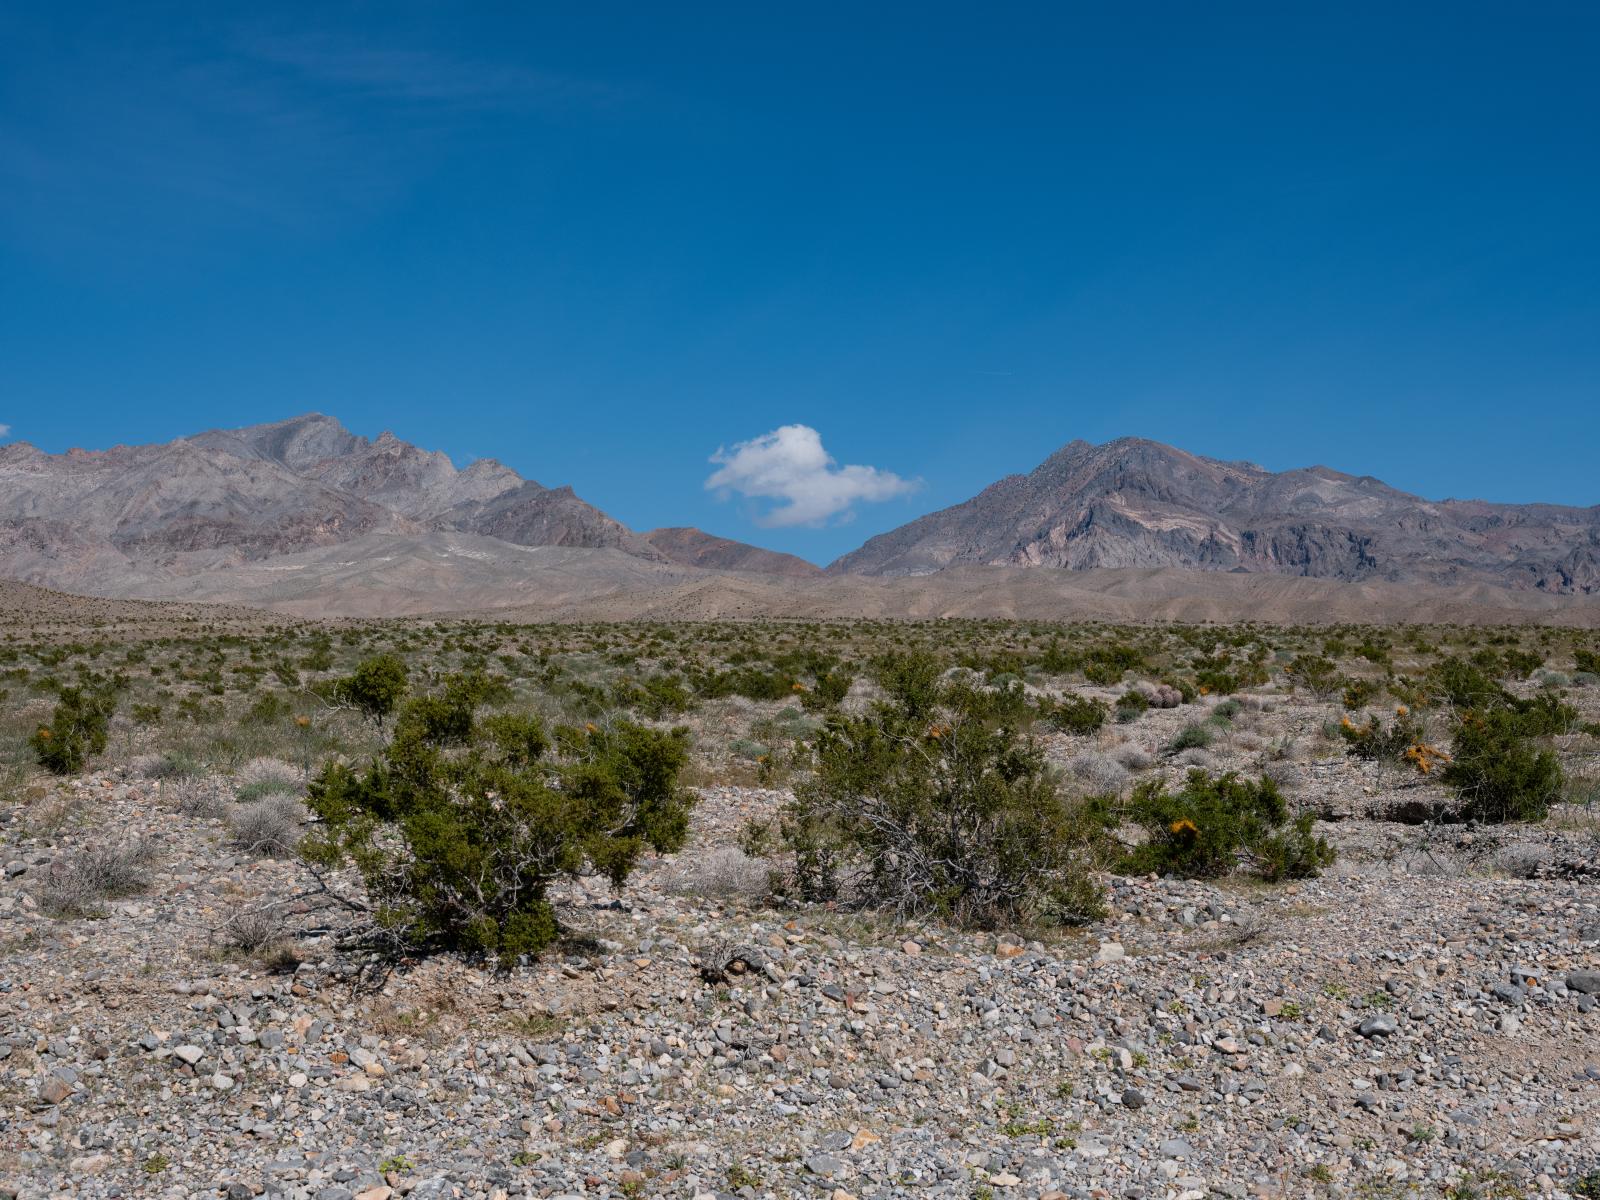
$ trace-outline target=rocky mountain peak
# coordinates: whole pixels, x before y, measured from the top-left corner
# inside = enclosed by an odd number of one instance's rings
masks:
[[[238,429],[214,429],[167,443],[48,455],[23,442],[0,447],[0,573],[29,582],[114,595],[138,595],[141,580],[181,576],[334,546],[375,535],[413,537],[444,531],[478,535],[516,546],[612,550],[654,563],[676,562],[675,553],[705,557],[704,547],[667,543],[660,549],[577,496],[570,486],[547,489],[490,458],[458,470],[444,452],[425,450],[386,430],[373,440],[354,434],[334,418],[315,412]],[[725,559],[761,563],[763,551],[715,538]]]
[[[1348,580],[1382,579],[1496,583],[1562,592],[1600,591],[1600,509],[1425,500],[1376,480],[1317,465],[1277,473],[1248,462],[1215,460],[1146,439],[1127,437],[1097,445],[1077,439],[1058,449],[1029,474],[1008,477],[966,501],[876,537],[830,566],[830,572],[909,576],[961,565],[1081,568],[1174,566],[1205,570],[1265,572]]]

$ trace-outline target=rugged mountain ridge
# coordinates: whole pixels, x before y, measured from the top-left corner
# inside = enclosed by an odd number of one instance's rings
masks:
[[[0,576],[89,596],[254,602],[305,615],[453,611],[520,605],[633,612],[638,597],[655,597],[642,610],[754,614],[813,604],[818,612],[979,613],[1016,607],[1046,614],[1064,600],[1037,588],[1012,596],[1022,573],[969,568],[1133,569],[1116,587],[1148,592],[1156,576],[1200,596],[1223,574],[1279,576],[1357,584],[1446,585],[1505,609],[1507,593],[1600,596],[1600,509],[1421,499],[1375,480],[1317,467],[1274,473],[1250,463],[1213,460],[1140,439],[1064,445],[1030,473],[1002,479],[971,499],[872,539],[831,566],[828,579],[804,560],[682,527],[635,532],[563,487],[547,488],[490,459],[462,467],[387,433],[368,440],[327,416],[309,414],[276,423],[202,433],[164,444],[47,454],[22,441],[0,446]],[[1251,612],[1278,601],[1242,585],[1224,593]],[[895,594],[861,591],[862,576],[881,576]],[[1404,587],[1384,592],[1384,605],[1409,594]]]
[[[276,559],[381,535],[415,538],[442,532],[478,535],[522,546],[615,551],[653,563],[701,565],[715,544],[723,570],[792,570],[797,559],[692,531],[694,538],[639,535],[575,495],[570,487],[547,488],[488,458],[458,470],[444,453],[426,451],[387,432],[372,440],[352,433],[331,417],[313,413],[278,422],[230,430],[212,430],[168,443],[49,455],[23,441],[0,446],[0,574],[28,582],[104,595],[166,594],[162,581]]]
[[[822,570],[810,562],[792,555],[772,551],[706,533],[691,527],[658,528],[642,535],[644,540],[675,563],[709,570],[747,572],[801,579],[821,576]]]
[[[1374,480],[1317,466],[1275,473],[1251,463],[1213,460],[1144,439],[1126,438],[1098,445],[1076,440],[1051,455],[1031,473],[1003,478],[966,502],[941,510],[871,539],[830,566],[830,573],[893,576],[921,575],[957,566],[1057,567],[1071,569],[1161,567],[1272,573],[1349,581],[1371,580],[1482,583],[1559,593],[1600,594],[1600,509],[1423,499]]]

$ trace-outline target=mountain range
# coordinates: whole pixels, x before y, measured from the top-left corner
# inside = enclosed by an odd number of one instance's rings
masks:
[[[1006,477],[968,500],[872,538],[822,571],[804,560],[685,527],[633,531],[564,487],[549,488],[487,458],[458,469],[444,453],[425,451],[387,432],[372,440],[352,433],[331,417],[310,414],[275,423],[201,433],[168,443],[48,454],[22,441],[0,446],[0,577],[92,596],[243,601],[306,613],[379,614],[522,606],[583,606],[587,598],[670,593],[682,609],[790,603],[803,593],[819,612],[867,595],[844,580],[880,576],[891,590],[870,589],[874,611],[923,610],[923,601],[894,601],[894,580],[914,588],[939,575],[931,595],[954,589],[965,612],[1002,588],[978,569],[1040,568],[1178,573],[1199,586],[1196,572],[1285,576],[1355,584],[1422,584],[1549,596],[1600,595],[1600,508],[1422,499],[1375,480],[1317,467],[1275,473],[1250,463],[1208,459],[1144,439],[1069,443],[1027,474]]]
[[[563,487],[547,488],[488,458],[458,470],[446,454],[423,450],[386,432],[374,440],[353,434],[331,417],[311,413],[285,421],[233,430],[214,430],[166,443],[49,455],[23,441],[0,446],[0,572],[10,578],[88,594],[142,595],[166,581],[349,543],[372,534],[414,538],[433,533],[469,533],[518,546],[613,550],[649,562],[792,576],[817,574],[819,568],[796,557],[681,528],[635,533]]]
[[[1395,489],[1370,476],[1353,476],[1319,466],[1274,473],[1254,464],[1205,458],[1145,439],[1125,438],[1098,445],[1076,440],[1052,454],[1032,472],[1002,479],[971,499],[879,535],[835,562],[829,570],[876,575],[917,575],[961,565],[1094,569],[1172,566],[1206,570],[1261,572],[1340,580],[1423,581],[1442,584],[1485,583],[1564,594],[1600,592],[1600,508],[1453,500],[1432,501]]]

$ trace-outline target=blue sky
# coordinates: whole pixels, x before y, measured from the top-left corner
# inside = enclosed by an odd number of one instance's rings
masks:
[[[961,500],[1068,441],[1134,434],[1278,468],[1321,462],[1432,495],[1600,503],[1600,9],[1593,5],[885,4],[872,5],[42,4],[0,6],[0,425],[49,450],[149,440],[320,409],[371,436],[383,429],[464,460],[488,454],[547,484],[563,483],[635,528],[687,523],[824,561],[919,513]]]

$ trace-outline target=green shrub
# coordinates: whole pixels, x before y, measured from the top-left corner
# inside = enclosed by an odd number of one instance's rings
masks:
[[[1452,744],[1452,762],[1447,765],[1441,778],[1456,790],[1465,803],[1464,817],[1489,823],[1542,820],[1564,789],[1564,773],[1553,751],[1533,744],[1526,732],[1526,716],[1511,708],[1495,708],[1465,713],[1456,728]]]
[[[559,729],[553,743],[537,720],[511,713],[475,719],[485,689],[482,679],[454,677],[439,695],[415,698],[402,710],[391,744],[361,772],[331,763],[311,782],[307,803],[319,822],[302,846],[302,855],[321,868],[353,862],[364,882],[375,928],[408,949],[459,949],[495,957],[505,967],[546,947],[559,932],[547,892],[557,878],[593,871],[620,889],[643,852],[676,850],[683,844],[691,800],[676,781],[686,759],[685,736],[622,723],[612,729]]]
[[[818,671],[811,687],[800,693],[801,704],[806,711],[818,713],[834,710],[846,698],[854,681],[854,674],[840,669]]]
[[[1199,669],[1195,674],[1195,681],[1202,693],[1209,694],[1228,695],[1238,690],[1241,685],[1240,679],[1233,673],[1213,667]]]
[[[1545,690],[1527,701],[1513,696],[1491,678],[1480,662],[1453,657],[1436,665],[1429,679],[1436,692],[1457,709],[1450,761],[1441,776],[1464,801],[1464,817],[1489,823],[1542,820],[1562,792],[1565,778],[1558,759],[1550,749],[1537,745],[1535,740],[1575,729],[1579,714],[1556,693]]]
[[[1421,724],[1408,713],[1398,713],[1387,727],[1376,716],[1370,717],[1365,724],[1357,725],[1347,716],[1335,728],[1339,737],[1345,742],[1349,753],[1358,758],[1373,761],[1400,761],[1409,749],[1422,743],[1424,734]]]
[[[382,654],[362,661],[348,678],[338,681],[334,686],[334,694],[339,701],[357,709],[379,729],[396,708],[408,689],[408,673],[405,664],[394,654]]]
[[[1302,654],[1296,656],[1287,667],[1287,673],[1297,687],[1302,687],[1318,698],[1327,698],[1340,689],[1341,681],[1334,662],[1324,657]]]
[[[1080,736],[1091,734],[1103,726],[1108,716],[1105,704],[1097,700],[1069,694],[1056,700],[1042,699],[1039,704],[1040,717],[1047,726],[1058,731]]]
[[[1170,750],[1178,752],[1188,749],[1201,749],[1209,747],[1215,739],[1217,729],[1214,724],[1207,722],[1195,722],[1187,725],[1179,732],[1169,745]]]
[[[1126,672],[1127,668],[1114,661],[1112,662],[1091,662],[1085,665],[1083,671],[1086,681],[1096,685],[1109,687],[1120,683]]]
[[[1116,705],[1116,721],[1121,724],[1131,723],[1150,708],[1149,698],[1139,689],[1131,689],[1119,696]]]
[[[49,724],[38,728],[30,740],[38,762],[53,773],[65,775],[79,773],[84,769],[90,756],[103,752],[107,743],[110,719],[116,708],[116,693],[111,689],[87,690],[77,687],[63,687]]]
[[[1507,705],[1514,699],[1480,666],[1459,657],[1450,657],[1435,665],[1429,673],[1428,683],[1431,690],[1445,702],[1456,708],[1473,709]]]
[[[1501,653],[1501,670],[1507,676],[1519,679],[1527,679],[1544,664],[1543,656],[1534,651],[1525,651],[1518,648],[1508,648]]]
[[[816,738],[813,775],[801,784],[779,823],[786,846],[796,854],[794,886],[804,900],[844,900],[909,914],[937,914],[964,924],[989,925],[1026,916],[1075,921],[1098,911],[1098,893],[1083,859],[1087,827],[1063,795],[1038,746],[1020,734],[990,690],[941,681],[937,663],[927,655],[905,654],[877,664],[877,680],[885,696],[862,716],[834,714]]]
[[[1380,686],[1372,680],[1358,678],[1350,678],[1345,681],[1342,691],[1342,702],[1345,710],[1356,711],[1366,707],[1376,699],[1381,690]]]
[[[1136,787],[1124,814],[1145,830],[1147,841],[1125,856],[1120,868],[1129,873],[1154,873],[1191,878],[1218,878],[1245,866],[1267,880],[1312,877],[1337,856],[1330,844],[1312,833],[1313,817],[1308,812],[1292,819],[1276,786],[1268,777],[1252,783],[1231,772],[1217,777],[1193,769],[1180,792],[1170,794],[1158,780],[1145,781]]]
[[[613,689],[613,698],[617,704],[634,709],[647,718],[658,720],[690,710],[695,705],[695,699],[677,674],[662,674],[649,677],[642,681],[624,680]]]
[[[770,753],[769,747],[764,743],[750,739],[738,739],[730,744],[730,752],[736,756],[753,761],[766,758]]]
[[[1520,736],[1534,738],[1551,736],[1570,732],[1579,726],[1578,712],[1574,707],[1563,702],[1557,692],[1544,691],[1527,700],[1512,699],[1506,709],[1514,714],[1513,725]]]

